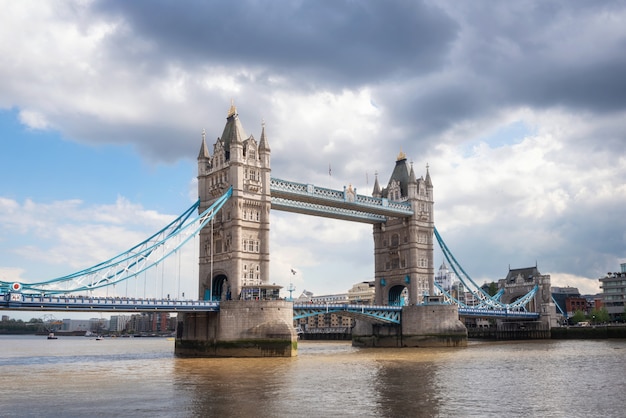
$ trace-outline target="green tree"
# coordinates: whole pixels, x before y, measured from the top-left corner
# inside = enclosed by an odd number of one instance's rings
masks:
[[[576,324],[580,322],[585,321],[586,317],[584,312],[580,310],[576,310],[570,319],[572,323]]]
[[[594,324],[599,323],[605,323],[609,322],[609,317],[610,319],[608,312],[606,308],[603,307],[599,309],[598,308],[594,308],[591,313],[591,317]]]
[[[488,289],[488,293],[490,296],[494,296],[498,291],[498,288],[497,283],[493,282],[492,281],[489,285]]]

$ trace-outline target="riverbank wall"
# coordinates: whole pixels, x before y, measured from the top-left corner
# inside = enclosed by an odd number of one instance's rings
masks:
[[[578,326],[560,327],[551,329],[551,339],[606,339],[619,338],[626,339],[626,325],[597,325],[595,326],[590,326],[584,327]]]

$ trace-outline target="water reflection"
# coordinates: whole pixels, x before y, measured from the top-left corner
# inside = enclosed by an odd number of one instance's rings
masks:
[[[432,363],[419,361],[419,357],[415,361],[395,360],[389,360],[381,361],[376,382],[379,401],[378,416],[395,417],[420,416],[437,416],[440,399],[437,390],[435,375],[438,366]]]
[[[187,411],[193,416],[228,416],[241,417],[258,416],[269,417],[306,415],[315,410],[314,416],[390,416],[438,416],[439,397],[434,376],[438,366],[431,361],[436,352],[411,350],[359,350],[342,343],[312,343],[301,350],[298,357],[287,359],[177,359],[174,369],[177,397],[187,398]]]
[[[275,400],[284,395],[284,377],[292,363],[292,359],[176,359],[174,370],[174,389],[178,398],[182,397],[188,401],[184,407],[191,416],[227,416],[232,417],[275,416]]]
[[[447,416],[480,417],[522,416],[562,417],[567,416],[622,416],[626,406],[626,397],[622,396],[626,365],[626,340],[588,341],[536,341],[472,344],[464,349],[354,349],[349,343],[333,342],[302,343],[296,358],[240,359],[181,359],[173,356],[173,343],[158,339],[121,339],[95,342],[78,337],[50,342],[40,338],[0,336],[0,351],[4,360],[0,362],[0,416],[50,416],[81,417],[88,416],[179,417],[212,416],[235,417],[350,417]]]

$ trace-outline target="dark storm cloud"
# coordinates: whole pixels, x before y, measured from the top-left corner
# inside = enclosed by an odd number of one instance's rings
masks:
[[[449,65],[434,76],[408,78],[392,89],[386,88],[379,91],[376,100],[384,107],[394,108],[396,112],[390,116],[401,131],[412,132],[424,139],[437,136],[450,127],[474,118],[489,117],[504,109],[527,107],[538,109],[556,108],[592,114],[600,114],[623,111],[626,107],[626,32],[620,22],[623,15],[623,3],[565,2],[453,2],[449,12],[460,28],[449,58]]]
[[[463,10],[461,35],[462,51],[456,64],[467,67],[466,71],[492,81],[495,89],[484,92],[494,99],[516,105],[529,105],[542,107],[563,106],[603,112],[624,109],[626,105],[626,95],[616,93],[626,91],[626,82],[623,76],[626,70],[626,33],[620,29],[620,16],[623,12],[623,2],[615,3],[605,2],[599,3],[563,1],[559,2],[516,2],[488,3],[490,7],[484,7],[485,3],[473,3]]]
[[[298,80],[298,84],[314,86],[335,86],[339,83],[348,86],[374,82],[399,74],[421,74],[438,70],[444,62],[456,32],[456,24],[438,9],[418,1],[388,2],[361,2],[329,0],[325,1],[266,2],[248,1],[225,2],[109,1],[100,2],[97,9],[122,18],[131,30],[122,36],[136,37],[156,45],[155,53],[165,60],[183,61],[188,65],[252,66]],[[123,49],[127,39],[120,38],[118,46]]]
[[[626,35],[614,23],[624,8],[617,3],[559,2],[494,2],[324,1],[266,2],[248,1],[226,2],[208,1],[173,2],[172,1],[103,1],[96,4],[94,12],[107,15],[110,21],[122,22],[107,39],[108,50],[104,54],[125,71],[131,69],[145,80],[165,79],[172,63],[201,78],[208,68],[220,68],[222,73],[231,75],[241,87],[237,95],[262,107],[272,92],[289,90],[294,93],[327,90],[336,94],[345,89],[371,88],[373,99],[381,109],[382,125],[392,127],[384,135],[389,147],[397,150],[400,143],[410,143],[407,153],[416,154],[432,147],[433,141],[441,141],[442,133],[459,124],[492,118],[504,110],[528,107],[539,110],[556,108],[591,114],[618,112],[626,108],[626,56]],[[197,93],[186,92],[200,102],[208,93],[200,87]],[[620,144],[626,132],[615,126],[616,144]]]

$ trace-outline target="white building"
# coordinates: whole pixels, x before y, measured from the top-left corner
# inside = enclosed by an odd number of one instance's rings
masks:
[[[456,275],[453,271],[449,269],[444,260],[439,269],[435,275],[435,282],[446,291],[450,293],[452,286],[456,279]],[[440,293],[436,288],[436,293]]]

